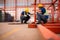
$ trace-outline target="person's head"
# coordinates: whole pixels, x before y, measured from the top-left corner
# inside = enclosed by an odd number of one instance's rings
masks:
[[[29,12],[29,8],[25,8],[25,12]]]
[[[38,8],[43,7],[43,4],[38,4]]]

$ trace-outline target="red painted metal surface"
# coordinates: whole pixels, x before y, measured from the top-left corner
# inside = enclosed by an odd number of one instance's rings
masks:
[[[17,0],[15,0],[15,13],[14,22],[17,18]]]
[[[56,22],[58,23],[50,23],[42,24],[43,26],[52,31],[55,33],[60,34],[60,23]]]
[[[4,13],[6,10],[5,11],[6,8],[6,0],[4,0]]]
[[[35,24],[28,24],[28,28],[37,28],[37,24],[33,23]]]
[[[52,5],[51,14],[52,12],[52,22],[54,22],[54,5]]]
[[[50,6],[48,8],[52,6],[52,3],[54,4],[57,0],[51,0],[53,1]]]
[[[53,40],[51,39],[56,40],[60,40],[60,37],[53,32],[48,29],[45,27],[41,25],[38,25],[38,30],[39,28],[40,33],[42,33],[42,34],[47,40],[49,39]]]
[[[34,2],[34,22],[36,22],[36,0]]]
[[[36,0],[34,0],[34,22],[30,24],[28,24],[28,28],[36,28],[37,27],[36,22]]]
[[[58,0],[58,18],[59,18],[60,18],[60,0]],[[60,22],[60,20],[58,19],[58,22]]]
[[[51,11],[52,17],[52,22],[55,22],[54,19],[54,4],[55,4],[57,0],[52,0],[52,1],[51,5],[47,8],[48,10],[51,6],[52,7]],[[58,18],[56,19],[57,21],[56,22],[58,22],[59,17],[59,13],[56,14],[58,14]],[[60,2],[59,1],[59,3],[60,3]]]
[[[60,28],[59,27],[57,28],[48,28],[48,29],[57,34],[60,34]]]

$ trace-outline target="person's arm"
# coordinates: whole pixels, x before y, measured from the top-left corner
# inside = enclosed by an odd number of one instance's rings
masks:
[[[28,13],[29,17],[31,14],[32,13]]]

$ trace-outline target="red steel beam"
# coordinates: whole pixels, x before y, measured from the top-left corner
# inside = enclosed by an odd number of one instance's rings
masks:
[[[27,6],[28,8],[29,1],[27,0]]]
[[[41,1],[42,0],[39,0],[39,4]]]
[[[36,0],[34,0],[34,24],[36,21]]]
[[[58,22],[60,22],[60,0],[58,0]]]
[[[15,0],[15,13],[14,22],[17,18],[17,0]]]
[[[53,3],[43,3],[41,4],[47,5],[51,5]],[[36,4],[37,5],[40,3]],[[34,5],[33,3],[32,5]],[[56,2],[56,4],[57,4],[57,3]]]
[[[58,0],[52,0],[52,1],[51,5],[46,9],[49,9],[49,7],[52,7],[51,11],[52,15],[52,22],[54,22],[54,8],[55,10],[54,3]]]
[[[52,0],[53,2],[52,1],[53,4],[56,3],[57,0]]]
[[[4,13],[6,10],[6,0],[4,0]]]
[[[47,9],[53,5],[57,0],[54,1],[52,0],[53,1],[49,7]]]
[[[43,37],[47,39],[48,40],[48,39],[51,40],[60,40],[60,37],[56,34],[50,30],[45,27],[46,26],[38,25],[37,27],[41,35],[42,33]],[[51,28],[52,28],[52,27],[51,26]],[[55,31],[56,31],[56,30],[55,29]]]
[[[51,19],[53,23],[54,21],[54,5],[52,5],[51,14],[52,12],[52,19]]]

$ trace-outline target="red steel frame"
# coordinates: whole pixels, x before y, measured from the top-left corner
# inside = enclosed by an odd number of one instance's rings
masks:
[[[52,0],[52,2],[51,5],[49,6],[48,9],[49,7],[52,7],[51,12],[52,13],[52,19],[51,19],[52,21],[51,22],[54,22],[54,5],[52,5],[53,4],[58,0]],[[58,19],[58,18],[57,18]],[[58,20],[57,21],[58,21]]]
[[[15,0],[15,15],[14,20],[18,19],[17,18],[17,0]],[[6,0],[4,0],[4,12],[6,12]],[[8,11],[8,10],[7,9],[7,11]]]
[[[51,11],[52,15],[52,22],[54,22],[54,6],[55,1],[53,0],[52,1],[52,5],[53,3],[52,7]],[[53,1],[54,1],[54,2],[53,2]]]
[[[14,19],[16,22],[17,16],[17,0],[15,0],[15,15]]]
[[[39,4],[41,1],[42,0],[39,0]]]
[[[34,22],[36,22],[36,0],[34,0]],[[17,0],[15,0],[15,15],[14,20],[18,19],[17,18]],[[54,14],[54,9],[53,5],[51,5],[48,7],[48,8],[52,6],[52,18],[52,22],[54,22],[54,16],[53,18]],[[6,5],[6,0],[4,0],[4,11],[5,13]],[[59,1],[58,4],[58,11],[60,11],[60,7],[59,9],[60,5],[60,0],[58,0]],[[54,4],[56,1],[56,0],[52,0],[53,2],[52,3]],[[43,3],[45,4],[52,4],[50,3]],[[60,17],[58,12],[58,19]],[[40,0],[39,0],[39,4],[40,2]],[[27,1],[28,1],[29,0],[27,0]]]
[[[36,22],[36,0],[34,2],[34,22]]]
[[[4,9],[3,9],[5,13],[6,9],[6,0],[4,0]]]
[[[58,0],[58,19],[59,17],[58,22],[60,22],[59,18],[60,20],[60,0]]]
[[[52,4],[53,2],[53,4],[57,1],[55,0],[56,1],[52,0],[53,1],[50,6],[48,8],[52,6]]]
[[[50,22],[54,22],[54,6],[52,4],[51,14],[52,12],[52,21]]]

